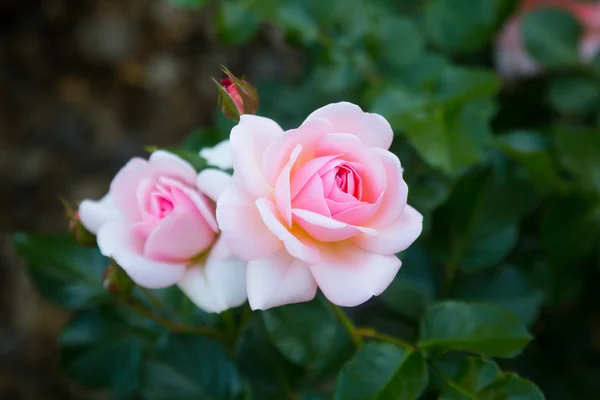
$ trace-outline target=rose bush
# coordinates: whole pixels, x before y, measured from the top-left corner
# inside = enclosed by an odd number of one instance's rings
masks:
[[[233,185],[222,194],[217,205],[217,217],[223,238],[234,253],[248,261],[247,284],[249,301],[252,309],[265,309],[280,305],[308,301],[314,298],[318,286],[332,303],[344,306],[356,306],[383,292],[394,278],[402,264],[395,254],[406,249],[420,235],[422,228],[422,215],[407,204],[408,188],[402,177],[402,168],[397,156],[388,151],[393,135],[390,125],[382,116],[364,112],[354,104],[343,102],[326,106],[312,113],[299,128],[285,132],[271,119],[245,114],[231,133],[234,170]]]
[[[244,275],[246,263],[233,255],[218,235],[219,231],[215,215],[215,203],[232,178],[227,174],[215,169],[206,169],[198,174],[190,164],[179,157],[166,151],[155,151],[148,160],[133,158],[117,174],[111,183],[109,193],[99,201],[85,200],[81,202],[79,211],[82,224],[91,232],[97,235],[97,243],[103,255],[113,258],[139,286],[150,288],[162,288],[177,284],[196,305],[208,312],[218,312],[243,304],[246,300]]]

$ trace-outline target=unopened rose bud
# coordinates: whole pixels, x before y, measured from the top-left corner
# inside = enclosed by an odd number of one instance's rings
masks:
[[[135,285],[131,279],[120,266],[113,262],[104,272],[102,282],[105,289],[112,294],[118,296],[127,297],[132,291]]]
[[[229,70],[223,67],[223,72],[228,76],[219,82],[213,79],[216,84],[219,91],[219,96],[218,103],[223,113],[226,117],[235,121],[239,121],[241,115],[246,114],[255,114],[258,108],[258,95],[256,89],[247,82],[234,76]]]
[[[84,246],[96,246],[96,239],[94,235],[85,228],[81,222],[78,210],[74,210],[68,202],[62,200],[65,210],[66,216],[69,221],[69,230],[71,234],[78,243]]]

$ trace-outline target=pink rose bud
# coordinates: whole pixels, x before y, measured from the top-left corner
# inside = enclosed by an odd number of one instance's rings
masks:
[[[219,312],[243,304],[246,299],[245,272],[247,263],[234,256],[219,236],[219,230],[215,216],[216,200],[231,182],[231,176],[217,169],[207,168],[198,173],[189,162],[174,154],[161,150],[152,153],[148,160],[137,158],[130,160],[117,174],[111,183],[109,193],[98,201],[84,200],[79,207],[82,225],[96,235],[98,246],[103,255],[112,258],[137,285],[150,289],[167,287],[176,284],[198,306],[208,312]]]
[[[315,111],[296,129],[285,131],[273,120],[253,115],[243,115],[231,132],[230,140],[235,178],[230,187],[219,197],[216,214],[222,237],[233,253],[248,261],[247,286],[249,303],[254,310],[313,300],[318,287],[332,303],[342,306],[356,306],[383,292],[396,276],[402,262],[394,254],[406,250],[421,234],[423,216],[407,203],[408,189],[398,157],[388,150],[393,138],[392,128],[385,118],[377,114],[367,113],[355,104],[343,102],[328,105]]]
[[[213,79],[216,84],[219,91],[219,96],[218,103],[223,113],[226,117],[235,121],[239,121],[241,115],[246,114],[255,114],[258,108],[258,95],[256,89],[247,82],[236,77],[227,69],[223,68],[224,72],[228,77],[221,79],[220,83]]]
[[[124,272],[122,268],[113,262],[104,272],[102,282],[105,289],[109,292],[114,295],[125,297],[129,296],[133,289],[135,284],[128,275]]]

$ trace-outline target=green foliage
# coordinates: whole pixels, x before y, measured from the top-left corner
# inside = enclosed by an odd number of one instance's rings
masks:
[[[494,357],[511,357],[519,353],[532,338],[519,317],[499,307],[493,305],[448,301],[431,306],[427,309],[421,321],[419,347],[443,351],[458,350],[471,352]]]
[[[19,233],[12,236],[12,242],[18,252],[27,259],[28,274],[37,291],[45,298],[66,309],[73,310],[94,307],[109,302],[111,298],[104,288],[102,282],[103,273],[110,264],[110,260],[101,255],[98,249],[81,247],[71,238],[67,236],[50,236]]]
[[[527,49],[536,61],[545,66],[557,68],[573,66],[579,64],[578,44],[581,37],[583,29],[574,16],[562,10],[553,8],[543,8],[527,14],[524,19],[522,31],[522,36]]]
[[[390,343],[368,343],[356,353],[354,357],[343,368],[337,380],[334,400],[417,400],[428,384],[428,371],[423,356],[417,351]]]

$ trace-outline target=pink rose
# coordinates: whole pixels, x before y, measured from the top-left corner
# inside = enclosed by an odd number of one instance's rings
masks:
[[[392,142],[393,132],[388,122],[381,115],[365,113],[358,106],[344,102],[326,106],[312,113],[299,128],[285,132],[271,119],[245,114],[231,133],[234,169],[233,185],[222,194],[217,204],[217,218],[224,240],[234,253],[248,261],[247,284],[249,302],[253,309],[265,309],[280,305],[308,301],[314,298],[318,286],[330,301],[341,306],[356,306],[383,292],[393,280],[402,263],[394,254],[406,249],[422,232],[422,215],[407,204],[408,189],[403,177],[399,158],[387,150]]]
[[[521,37],[521,27],[523,16],[527,13],[541,7],[551,7],[560,8],[572,14],[584,28],[584,33],[579,46],[580,57],[583,62],[591,62],[600,48],[600,2],[586,4],[576,0],[523,0],[518,14],[510,19],[503,28],[495,44],[495,61],[499,74],[509,78],[519,76],[532,76],[540,73],[542,69],[527,52]]]
[[[206,311],[217,312],[240,305],[246,301],[245,276],[246,263],[233,255],[218,235],[219,231],[215,215],[216,200],[230,183],[231,177],[224,172],[214,169],[205,169],[199,175],[190,164],[174,154],[163,151],[156,151],[146,160],[139,158],[132,159],[120,170],[111,183],[109,193],[100,201],[83,200],[79,209],[81,220],[86,229],[97,235],[97,243],[103,255],[113,258],[138,285],[149,288],[163,288],[177,283],[190,299]]]

